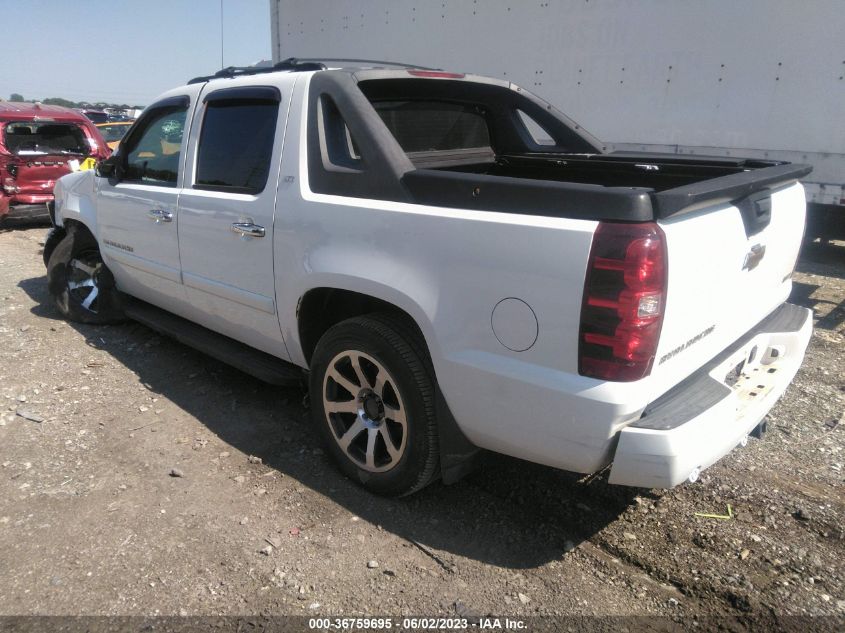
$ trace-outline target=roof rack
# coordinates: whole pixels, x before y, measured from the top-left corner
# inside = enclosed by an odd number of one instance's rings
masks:
[[[327,70],[326,62],[339,62],[343,64],[365,65],[372,66],[406,68],[424,70],[440,70],[433,68],[396,62],[360,59],[332,58],[300,58],[290,57],[269,67],[240,67],[232,66],[224,68],[209,76],[199,76],[190,80],[187,84],[203,83],[218,78],[228,78],[284,71],[292,71],[297,72]]]

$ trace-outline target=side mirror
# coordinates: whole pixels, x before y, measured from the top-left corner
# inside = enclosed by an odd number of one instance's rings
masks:
[[[120,168],[120,156],[117,154],[112,154],[111,156],[98,162],[95,168],[95,172],[96,176],[110,179],[119,179],[120,173],[122,170]]]

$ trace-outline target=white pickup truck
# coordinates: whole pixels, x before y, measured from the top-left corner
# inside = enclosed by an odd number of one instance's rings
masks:
[[[809,166],[735,158],[602,152],[600,143],[554,107],[510,82],[382,62],[288,60],[266,70],[230,68],[167,92],[145,110],[113,156],[91,171],[67,175],[55,186],[54,229],[45,246],[49,290],[63,316],[92,324],[133,318],[277,385],[302,379],[308,371],[313,422],[341,469],[373,492],[396,495],[412,493],[437,477],[453,481],[481,448],[584,474],[610,467],[610,483],[667,488],[689,480],[765,426],[764,418],[800,366],[813,327],[810,310],[785,303],[802,238],[806,200],[797,179],[809,173]]]

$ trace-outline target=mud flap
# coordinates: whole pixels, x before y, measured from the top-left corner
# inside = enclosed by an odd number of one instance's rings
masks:
[[[438,425],[441,479],[447,485],[458,481],[474,469],[477,456],[481,450],[469,441],[459,427],[438,385],[437,384],[435,398],[435,413]]]

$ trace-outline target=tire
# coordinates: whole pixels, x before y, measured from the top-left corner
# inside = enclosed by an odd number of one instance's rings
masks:
[[[404,496],[420,490],[432,481],[438,472],[439,450],[434,404],[434,378],[424,343],[414,328],[392,314],[373,314],[344,321],[330,328],[319,341],[312,358],[309,388],[313,422],[323,442],[342,472],[374,493],[389,496]]]
[[[45,267],[49,267],[49,261],[52,254],[58,244],[63,240],[66,235],[66,233],[64,229],[57,227],[52,227],[48,233],[45,241],[42,255]]]
[[[111,273],[102,261],[96,239],[85,229],[73,226],[55,247],[49,258],[47,274],[48,290],[59,312],[69,320],[91,324],[104,324],[118,322],[124,319],[121,307],[121,298]]]

